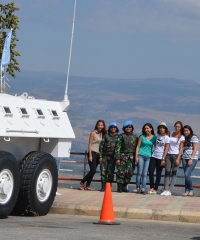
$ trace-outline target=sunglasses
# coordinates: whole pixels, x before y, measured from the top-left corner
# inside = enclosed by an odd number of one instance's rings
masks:
[[[124,128],[133,128],[131,126],[127,126]]]
[[[118,128],[116,126],[112,126],[109,128]]]

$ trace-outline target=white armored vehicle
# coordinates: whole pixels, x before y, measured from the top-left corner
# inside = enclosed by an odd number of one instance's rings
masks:
[[[70,157],[71,142],[75,137],[73,130],[66,112],[69,106],[67,93],[69,72],[74,28],[76,1],[75,0],[74,13],[69,61],[66,88],[63,102],[48,101],[34,98],[25,93],[19,96],[14,96],[6,94],[2,90],[6,83],[6,67],[9,63],[9,51],[10,46],[11,32],[7,35],[7,43],[5,43],[1,61],[1,82],[0,105],[0,218],[5,217],[13,211],[13,213],[22,215],[26,214],[43,215],[47,214],[54,200],[56,194],[58,178],[57,168],[55,158]],[[2,73],[2,66],[4,66],[4,76]]]
[[[0,132],[0,216],[3,217],[8,215],[14,208],[14,212],[18,214],[23,214],[31,212],[37,215],[43,215],[47,214],[54,200],[57,188],[58,175],[56,163],[54,158],[61,157],[69,157],[72,140],[75,136],[68,117],[66,111],[69,105],[69,101],[58,102],[42,100],[31,97],[25,92],[20,96],[14,96],[6,94],[0,94],[0,124],[1,122]]]
[[[47,214],[54,200],[56,194],[58,179],[58,173],[55,158],[69,157],[70,153],[72,139],[75,138],[73,130],[66,112],[69,106],[67,91],[71,56],[74,27],[76,4],[75,0],[70,51],[66,86],[64,100],[61,102],[48,101],[35,98],[24,93],[20,96],[14,96],[3,93],[6,85],[6,68],[10,61],[10,45],[12,29],[7,36],[2,54],[0,70],[1,76],[0,111],[0,121],[1,125],[0,130],[0,218],[5,217],[12,212],[15,214],[22,215],[26,214],[43,215]]]

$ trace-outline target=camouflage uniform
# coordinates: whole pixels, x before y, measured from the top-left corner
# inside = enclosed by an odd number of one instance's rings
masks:
[[[104,182],[113,182],[114,176],[115,165],[114,152],[116,144],[117,141],[119,136],[116,132],[116,134],[107,133],[102,140],[99,150],[100,154],[100,158],[102,158],[102,161],[100,166],[101,172],[101,181]]]
[[[127,185],[130,181],[132,176],[133,176],[133,172],[135,168],[135,152],[137,144],[138,138],[138,136],[132,133],[125,133],[125,132],[121,134],[115,148],[115,154],[114,156],[115,160],[120,160],[120,165],[117,166],[117,170],[116,180],[118,184],[123,184]]]

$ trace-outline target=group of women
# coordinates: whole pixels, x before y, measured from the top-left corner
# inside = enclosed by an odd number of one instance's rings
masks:
[[[100,162],[101,176],[101,183],[102,181],[101,191],[105,191],[105,182],[113,182],[115,166],[117,169],[116,177],[117,187],[117,192],[128,192],[127,185],[130,181],[136,165],[137,166],[136,185],[135,193],[146,194],[156,194],[159,187],[163,168],[165,169],[164,189],[161,194],[163,196],[170,196],[176,181],[177,172],[182,161],[185,178],[185,191],[183,196],[194,196],[191,174],[197,163],[198,159],[198,145],[199,139],[193,132],[192,128],[188,125],[183,126],[181,122],[177,121],[174,125],[174,130],[171,134],[167,127],[166,123],[162,122],[157,128],[157,136],[155,136],[154,129],[151,123],[146,123],[142,128],[142,133],[139,137],[133,133],[134,128],[132,122],[133,121],[126,121],[123,125],[123,133],[119,135],[119,130],[115,121],[110,123],[107,132],[105,122],[102,120],[98,120],[93,131],[90,133],[88,149],[88,159],[90,170],[80,183],[80,190],[93,190],[90,186],[93,177],[96,172],[96,168]],[[147,174],[149,173],[150,191],[146,191]],[[155,169],[156,171],[156,177],[154,178]]]

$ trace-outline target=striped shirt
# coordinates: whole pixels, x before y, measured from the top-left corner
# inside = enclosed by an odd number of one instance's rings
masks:
[[[185,159],[190,159],[194,148],[193,149],[193,145],[194,143],[198,144],[199,142],[199,140],[197,136],[193,135],[190,142],[191,144],[189,147],[185,146],[183,147],[183,151],[182,158]],[[194,157],[192,158],[194,159],[198,159],[198,149]]]

